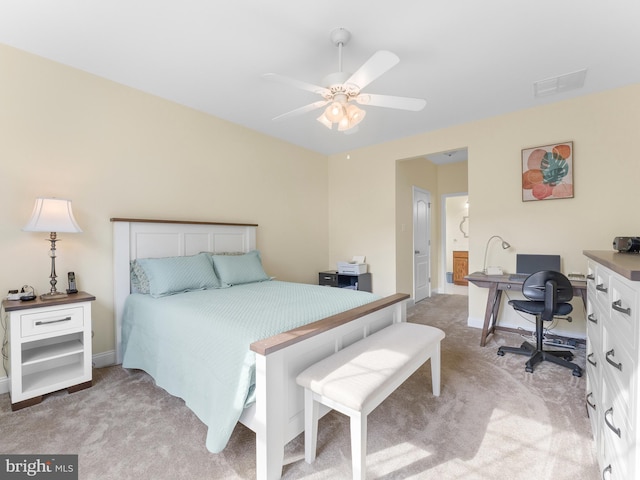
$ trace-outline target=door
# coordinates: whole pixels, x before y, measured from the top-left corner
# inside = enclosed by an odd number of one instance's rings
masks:
[[[414,301],[417,302],[430,296],[431,291],[430,278],[430,193],[417,187],[413,187],[413,234],[414,256]]]

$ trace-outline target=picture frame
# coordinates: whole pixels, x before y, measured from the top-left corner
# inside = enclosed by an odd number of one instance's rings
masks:
[[[573,163],[574,148],[572,140],[548,145],[522,149],[522,202],[574,198]]]

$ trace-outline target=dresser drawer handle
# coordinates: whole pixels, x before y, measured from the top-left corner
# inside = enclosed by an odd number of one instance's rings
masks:
[[[619,370],[622,371],[622,365],[621,363],[617,363],[613,361],[609,358],[610,356],[615,357],[615,353],[613,348],[607,352],[606,353],[606,361]]]
[[[606,293],[608,290],[608,288],[603,286],[605,285],[603,284],[599,284],[595,286],[596,290]]]
[[[596,361],[592,361],[591,358],[592,357],[594,356],[594,353],[590,353],[587,357],[586,359],[588,362],[589,363],[595,367],[597,366],[597,362]]]
[[[616,428],[608,419],[608,415],[612,414],[613,410],[613,407],[612,407],[606,411],[604,417],[605,422],[608,427],[620,438],[621,438],[621,432],[620,428]]]
[[[595,403],[591,403],[589,400],[590,397],[593,397],[593,391],[586,396],[586,404],[594,410],[596,410],[596,405]]]
[[[591,274],[588,274],[586,277],[587,280],[593,280],[595,279],[595,275]]]
[[[612,470],[612,466],[610,465],[609,465],[603,469],[602,475],[602,479],[605,480],[605,475],[607,472],[610,476],[611,474]],[[608,477],[610,478],[612,477]]]
[[[612,308],[617,311],[623,313],[627,315],[631,315],[631,309],[629,308],[625,308],[621,307],[621,301],[620,299],[618,300],[613,302],[612,304]]]
[[[57,323],[64,322],[72,320],[72,317],[69,316],[64,318],[54,320],[44,321],[40,321],[34,322],[36,326],[52,324]]]
[[[595,324],[599,323],[598,322],[597,317],[596,318],[595,314],[589,314],[587,317],[588,320]]]

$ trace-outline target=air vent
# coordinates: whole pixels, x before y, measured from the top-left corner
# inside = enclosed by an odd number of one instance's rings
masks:
[[[578,71],[534,82],[534,93],[535,97],[542,97],[581,88],[584,86],[587,69],[583,69]]]

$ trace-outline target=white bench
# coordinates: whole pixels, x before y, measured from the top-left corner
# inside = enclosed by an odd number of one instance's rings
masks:
[[[305,389],[305,461],[312,464],[316,456],[316,451],[319,404],[325,405],[350,417],[353,478],[359,480],[366,479],[366,465],[367,415],[372,411],[425,362],[430,358],[433,396],[440,396],[440,342],[446,335],[438,328],[419,324],[402,322],[396,323],[352,344],[306,369],[297,376],[297,383]]]

